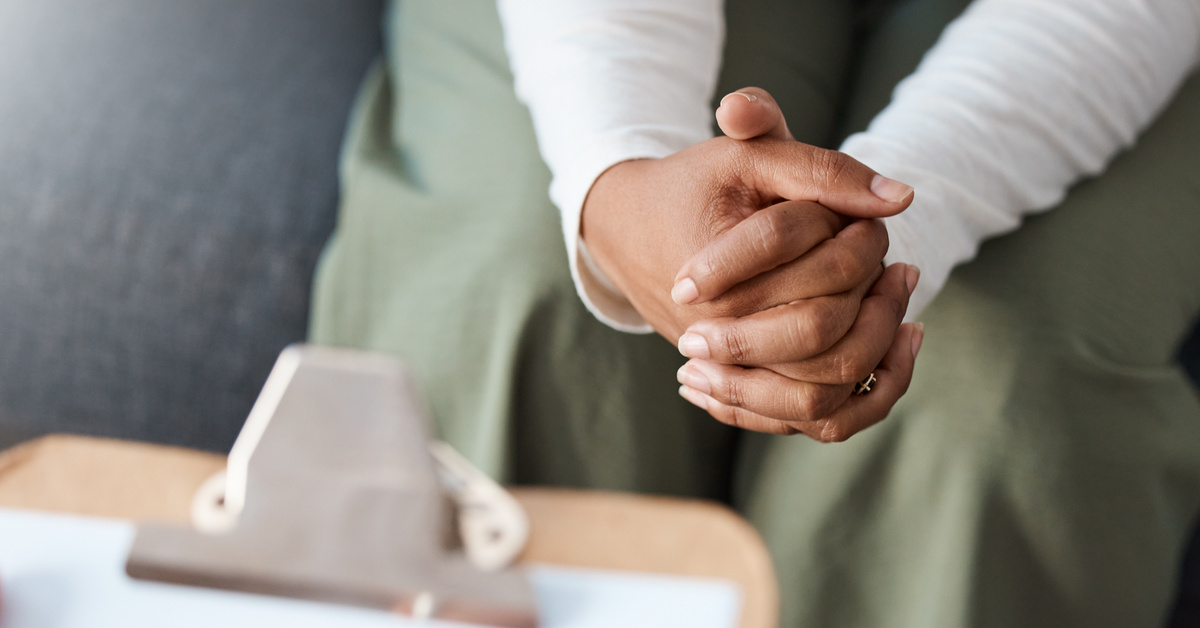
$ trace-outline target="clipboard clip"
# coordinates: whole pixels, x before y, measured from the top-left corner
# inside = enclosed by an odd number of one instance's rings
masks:
[[[518,501],[444,442],[429,440],[424,408],[408,371],[395,358],[351,350],[295,345],[283,350],[230,453],[226,469],[204,483],[193,498],[192,527],[140,524],[125,569],[134,578],[345,603],[392,610],[423,618],[435,618],[515,628],[536,627],[537,616],[532,587],[521,569],[511,566],[527,541],[530,524]]]

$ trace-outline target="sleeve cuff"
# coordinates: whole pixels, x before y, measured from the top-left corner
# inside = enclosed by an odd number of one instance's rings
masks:
[[[667,138],[631,137],[624,133],[592,143],[591,148],[578,158],[567,173],[554,179],[550,189],[551,200],[561,209],[563,230],[571,274],[578,294],[589,311],[606,325],[623,332],[647,334],[654,331],[645,320],[596,265],[579,234],[582,208],[585,199],[596,179],[606,170],[618,163],[635,159],[660,158],[673,154],[683,147]],[[686,146],[695,142],[687,141]]]

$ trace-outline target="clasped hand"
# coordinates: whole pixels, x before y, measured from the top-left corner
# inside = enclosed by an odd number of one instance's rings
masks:
[[[901,322],[920,273],[903,263],[883,268],[888,235],[879,218],[902,212],[912,202],[912,188],[881,176],[845,154],[795,142],[775,101],[763,89],[747,88],[725,97],[716,117],[726,136],[708,140],[662,159],[626,161],[612,167],[597,179],[584,204],[581,233],[596,263],[652,327],[692,359],[679,370],[680,394],[722,422],[750,430],[782,434],[802,433],[821,441],[840,441],[883,419],[907,388],[924,330]],[[873,372],[878,380],[870,394],[853,396],[853,386]]]

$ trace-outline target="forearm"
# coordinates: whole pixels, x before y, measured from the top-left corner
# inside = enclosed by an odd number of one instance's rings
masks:
[[[579,240],[580,212],[587,193],[598,176],[614,164],[631,159],[664,157],[711,137],[711,101],[720,60],[723,29],[722,0],[682,2],[667,0],[498,0],[518,97],[529,106],[542,155],[554,176],[549,195],[561,212],[572,273],[584,302],[603,322],[628,331],[650,331],[648,326],[622,296],[607,286],[602,276],[589,271]]]
[[[1200,5],[1193,0],[1162,0],[1140,3],[1123,0],[977,0],[945,33],[914,74],[900,84],[890,105],[876,117],[866,132],[849,138],[842,149],[880,172],[912,184],[917,190],[916,200],[904,214],[886,219],[893,244],[887,260],[911,262],[923,268],[922,281],[909,307],[909,318],[915,317],[942,288],[953,266],[973,258],[982,239],[1016,229],[1024,214],[1053,207],[1063,199],[1069,186],[1083,177],[1098,174],[1119,151],[1130,146],[1167,103],[1200,56]]]

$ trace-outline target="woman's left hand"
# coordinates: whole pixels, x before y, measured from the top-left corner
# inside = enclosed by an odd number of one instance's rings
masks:
[[[901,324],[909,298],[919,278],[919,270],[903,263],[872,274],[848,292],[787,303],[743,317],[703,320],[692,324],[678,342],[681,353],[693,359],[679,370],[680,394],[724,423],[756,431],[784,434],[802,433],[821,441],[841,441],[883,419],[908,386],[924,330],[920,325]],[[818,273],[837,274],[872,259],[877,268],[886,250],[886,231],[878,220],[847,220],[841,232],[815,249],[789,249],[790,243],[804,241],[803,234],[788,231],[801,225],[787,220],[785,203],[758,211],[712,241],[680,268],[672,295],[678,303],[704,304],[778,266],[804,261]],[[743,141],[759,138],[793,140],[781,112],[770,94],[758,88],[747,88],[726,96],[716,116],[726,136]],[[868,394],[854,395],[857,384],[873,377]],[[869,241],[882,230],[883,248],[871,248]],[[826,263],[814,265],[812,260],[822,255]],[[911,195],[911,189],[892,192]]]

